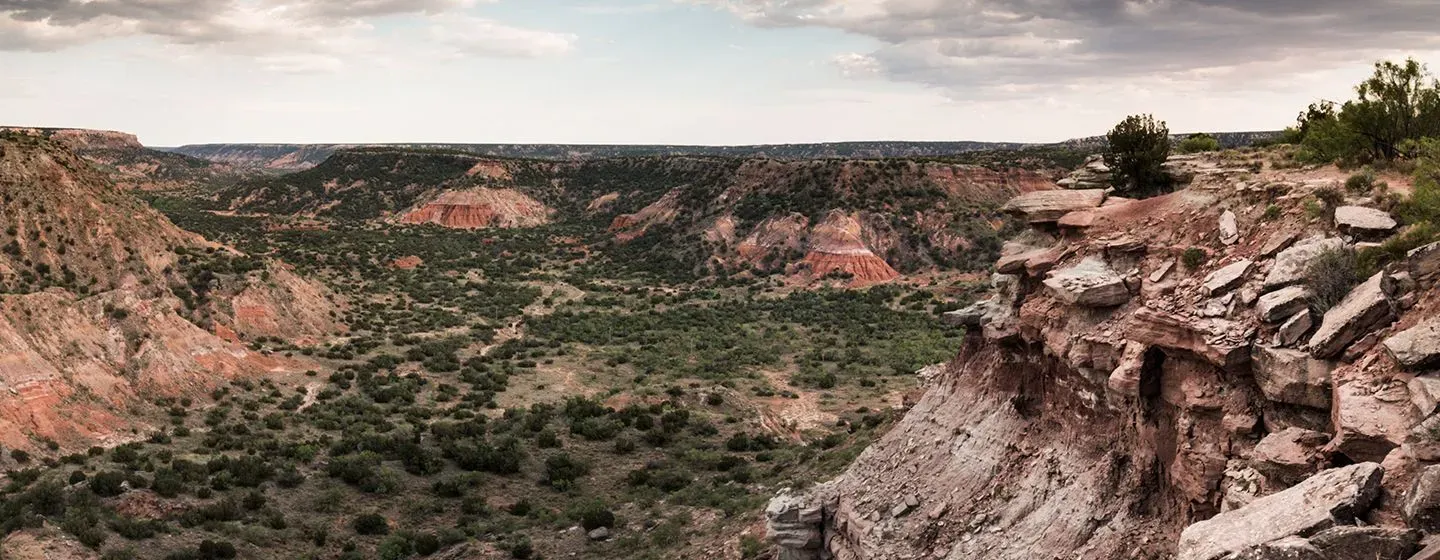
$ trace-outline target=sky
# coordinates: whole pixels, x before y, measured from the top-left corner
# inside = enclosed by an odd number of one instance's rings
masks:
[[[1314,99],[1346,99],[1376,60],[1414,57],[1440,65],[1440,1],[1411,0],[0,0],[0,124],[108,129],[133,132],[151,146],[222,142],[329,143],[449,142],[472,143],[750,144],[873,140],[1047,142],[1101,134],[1129,113],[1154,113],[1176,131],[1275,130],[1288,125]]]

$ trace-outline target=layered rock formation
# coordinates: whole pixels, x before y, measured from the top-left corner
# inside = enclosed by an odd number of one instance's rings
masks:
[[[297,277],[279,264],[260,265],[249,273],[222,275],[201,267],[215,259],[238,259],[244,256],[179,229],[162,216],[114,187],[105,176],[59,144],[39,136],[0,136],[0,210],[6,224],[0,261],[0,446],[25,449],[37,447],[41,437],[71,448],[109,441],[136,427],[134,409],[157,397],[198,394],[230,378],[303,368],[302,364],[261,355],[235,343],[242,336],[283,335],[288,339],[319,338],[339,330],[332,298],[327,289]],[[203,298],[188,290],[201,277],[214,279]]]
[[[1424,251],[1366,281],[1320,320],[1310,318],[1305,272],[1315,255],[1357,240],[1329,224],[1300,219],[1303,201],[1325,183],[1282,175],[1260,184],[1219,158],[1188,156],[1170,166],[1193,183],[1165,197],[1116,203],[1025,197],[1009,206],[1039,230],[1008,244],[997,268],[993,298],[945,317],[969,328],[965,346],[898,426],[861,455],[843,476],[802,494],[788,494],[772,513],[770,529],[785,559],[885,559],[1182,558],[1186,560],[1408,558],[1440,509],[1440,484],[1415,474],[1440,460],[1440,379],[1427,375],[1436,335],[1429,318],[1440,306],[1434,278],[1417,281],[1411,271],[1423,268]],[[1191,247],[1210,255],[1205,264],[1191,268],[1176,264]],[[1081,228],[1065,228],[1066,210],[1088,214]],[[1267,205],[1280,205],[1288,218],[1262,223]]]
[[[446,228],[465,229],[534,227],[548,223],[554,211],[538,201],[516,190],[479,188],[477,189],[445,192],[432,200],[420,204],[402,214],[397,221],[408,224],[435,224]],[[472,174],[478,174],[483,163],[472,169]]]

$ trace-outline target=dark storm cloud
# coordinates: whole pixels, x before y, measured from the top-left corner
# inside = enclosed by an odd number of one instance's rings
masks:
[[[1083,84],[1102,80],[1140,76],[1176,80],[1230,72],[1226,80],[1269,79],[1280,74],[1322,69],[1379,51],[1439,49],[1440,2],[1425,0],[918,0],[696,0],[729,9],[754,25],[770,27],[827,27],[873,38],[884,45],[874,51],[840,58],[850,70],[970,92],[988,88]]]

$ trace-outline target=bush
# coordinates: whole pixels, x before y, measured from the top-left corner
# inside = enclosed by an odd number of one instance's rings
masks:
[[[545,474],[544,483],[558,489],[567,489],[578,479],[588,474],[590,469],[588,464],[565,453],[561,453],[548,457],[545,462]]]
[[[581,505],[576,513],[581,525],[587,532],[602,527],[614,527],[616,519],[614,513],[608,509],[604,503],[598,500],[594,500]]]
[[[1157,121],[1152,115],[1135,115],[1126,118],[1107,134],[1108,145],[1104,155],[1105,162],[1112,170],[1112,183],[1122,196],[1147,197],[1169,192],[1172,187],[1171,180],[1162,167],[1171,152],[1168,126],[1162,121]]]
[[[1208,254],[1204,249],[1197,247],[1190,247],[1183,252],[1181,259],[1185,267],[1190,270],[1196,270],[1208,260]]]
[[[1306,285],[1312,292],[1311,307],[1318,314],[1323,314],[1341,301],[1360,280],[1358,273],[1358,263],[1355,251],[1351,249],[1333,249],[1321,253],[1314,258],[1308,267],[1305,281]]]
[[[1181,141],[1177,148],[1180,153],[1187,154],[1204,152],[1219,151],[1221,148],[1219,141],[1211,135],[1204,133],[1197,133],[1189,136],[1185,139]]]
[[[383,535],[388,534],[390,529],[388,522],[384,517],[377,513],[368,513],[356,517],[352,522],[352,527],[357,534],[362,535]]]
[[[1345,187],[1347,191],[1355,193],[1369,193],[1376,185],[1376,176],[1373,170],[1367,167],[1360,172],[1352,175],[1345,181]]]

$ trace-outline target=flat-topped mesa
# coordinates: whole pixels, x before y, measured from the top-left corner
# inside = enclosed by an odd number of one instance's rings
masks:
[[[113,149],[143,149],[142,145],[134,134],[115,131],[84,129],[29,128],[25,127],[0,127],[0,132],[9,132],[35,135],[49,138],[72,150],[79,152],[90,150]]]

